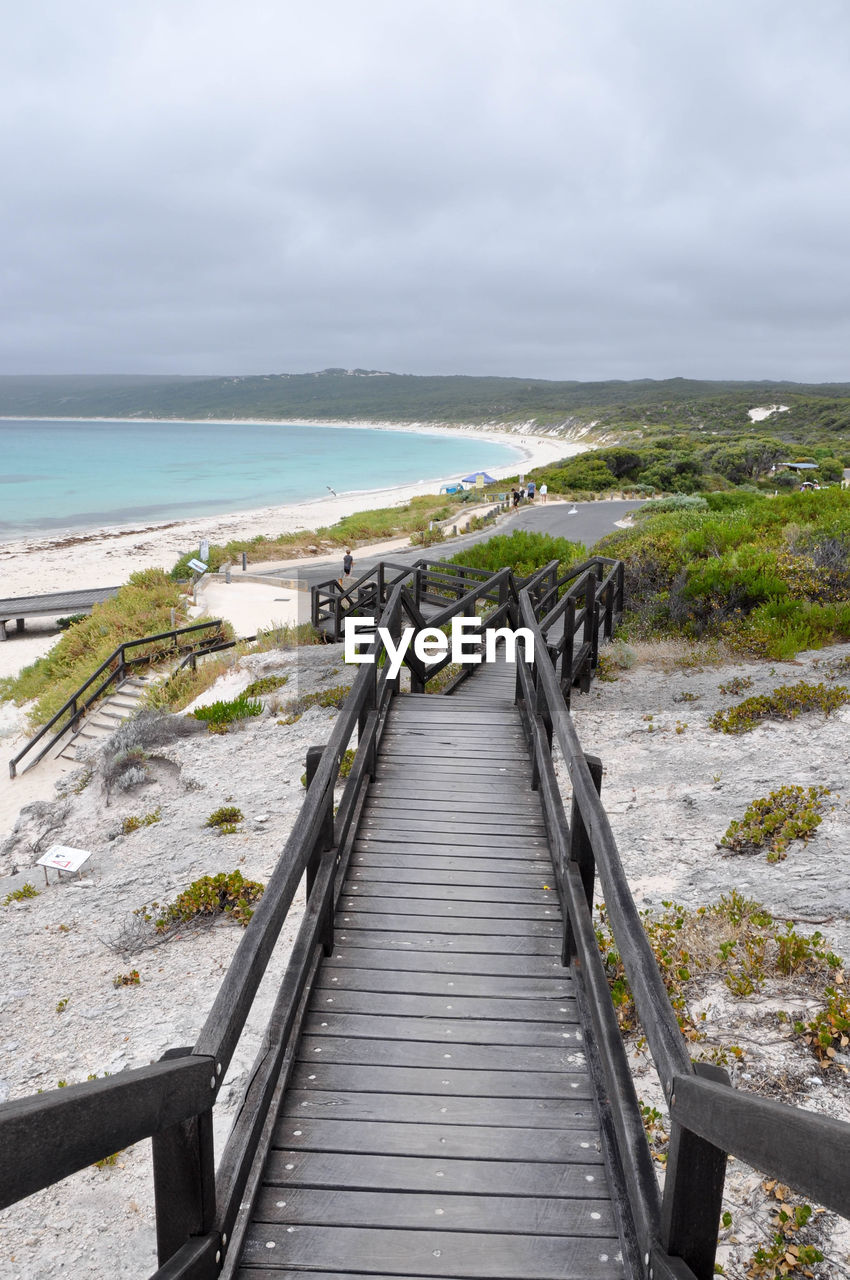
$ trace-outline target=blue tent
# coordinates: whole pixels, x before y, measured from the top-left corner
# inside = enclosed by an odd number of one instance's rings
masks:
[[[480,475],[484,484],[492,484],[496,483],[495,479],[487,473],[482,471],[482,472],[473,473],[462,479],[461,483],[468,484],[476,484]]]

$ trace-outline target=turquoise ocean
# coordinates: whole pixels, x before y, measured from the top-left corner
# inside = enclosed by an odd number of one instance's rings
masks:
[[[140,521],[166,521],[327,498],[329,488],[339,494],[462,476],[472,472],[520,463],[516,449],[483,439],[362,428],[264,423],[0,420],[0,541],[64,529],[88,529]]]

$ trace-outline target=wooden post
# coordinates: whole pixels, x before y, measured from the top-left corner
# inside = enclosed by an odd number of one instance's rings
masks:
[[[152,1147],[158,1262],[161,1267],[193,1236],[204,1235],[212,1229],[215,1212],[215,1174],[213,1140],[212,1107],[215,1098],[213,1066],[211,1061],[210,1109],[197,1116],[152,1135]],[[184,1057],[192,1052],[187,1047],[167,1051],[162,1059]]]
[[[247,571],[247,554],[244,550],[241,554],[242,564],[242,571],[243,573]]]
[[[621,616],[624,610],[624,587],[625,567],[624,562],[620,561],[617,568],[617,582],[615,611],[618,618]]]
[[[615,597],[615,585],[614,581],[609,581],[606,588],[605,601],[604,626],[604,639],[609,640],[613,633],[614,626],[613,621]]]
[[[727,1158],[726,1152],[682,1127],[674,1118],[672,1122],[660,1225],[661,1244],[667,1253],[684,1261],[697,1280],[710,1280],[713,1276]],[[730,1086],[730,1079],[725,1069],[712,1063],[696,1062],[693,1067],[697,1076]]]
[[[580,875],[589,909],[592,911],[595,879],[595,859],[580,807],[574,790],[571,808],[570,824],[569,859],[576,864]],[[564,922],[564,931],[562,955],[562,964],[569,964],[576,951],[575,940],[568,914]],[[601,794],[603,767],[601,759],[595,755],[585,754],[585,760],[588,766],[597,795]],[[566,869],[562,869],[562,875]]]
[[[306,890],[306,898],[308,902],[318,873],[322,858],[334,846],[333,788],[329,793],[324,816],[314,847],[307,859],[306,871],[307,875]],[[321,937],[325,954],[329,955],[333,953],[334,945],[334,910],[333,893],[329,897],[328,909],[323,922]],[[312,784],[325,750],[325,746],[312,746],[307,750],[306,763],[307,789]]]
[[[593,671],[596,665],[597,639],[596,578],[588,572],[585,593],[585,610],[583,643],[589,646],[589,655],[586,659],[584,668],[581,674],[581,686],[583,693],[589,690]]]
[[[564,615],[564,626],[560,676],[560,684],[568,709],[570,705],[571,690],[574,676],[573,670],[575,631],[575,599],[570,596]]]

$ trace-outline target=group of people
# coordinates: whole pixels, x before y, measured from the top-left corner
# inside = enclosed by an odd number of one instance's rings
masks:
[[[541,484],[538,491],[534,481],[529,481],[527,485],[513,488],[512,493],[512,505],[516,509],[524,499],[532,503],[538,493],[543,503],[547,501],[548,487],[546,483]]]

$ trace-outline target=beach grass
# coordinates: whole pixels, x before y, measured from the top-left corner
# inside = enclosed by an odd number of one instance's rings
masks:
[[[250,539],[235,539],[223,544],[210,544],[208,568],[215,573],[221,566],[246,554],[249,564],[279,559],[291,559],[310,554],[317,548],[327,550],[409,535],[427,530],[431,521],[446,520],[462,506],[463,498],[458,495],[424,495],[413,498],[401,505],[371,509],[345,516],[333,525],[320,527],[316,530],[257,536]],[[190,577],[188,562],[197,553],[192,551],[180,558],[170,573],[173,579],[181,580]]]
[[[164,570],[148,569],[133,574],[114,597],[94,606],[91,614],[68,628],[49,652],[15,676],[0,680],[0,698],[20,704],[35,701],[29,715],[33,728],[45,723],[123,642],[188,624],[186,600]],[[170,647],[168,640],[135,651],[134,657],[154,658]]]

